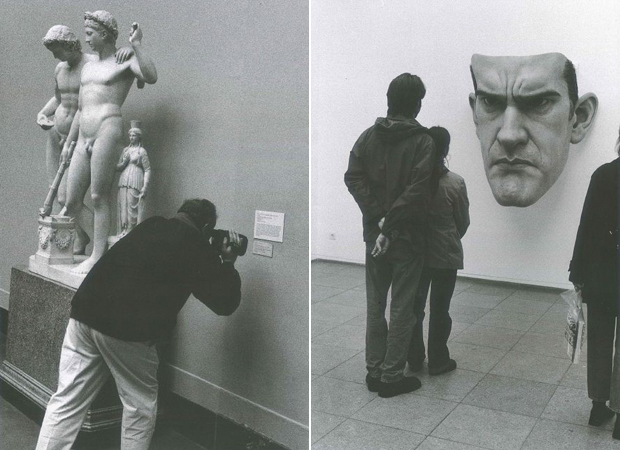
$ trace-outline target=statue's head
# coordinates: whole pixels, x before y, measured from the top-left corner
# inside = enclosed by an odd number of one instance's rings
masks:
[[[95,50],[104,43],[108,43],[115,44],[118,36],[118,25],[116,19],[107,11],[100,10],[93,12],[86,12],[84,17],[85,23],[86,42]]]
[[[137,120],[132,120],[130,126],[128,133],[131,145],[136,145],[140,143],[142,139],[141,121]]]
[[[591,127],[598,105],[597,97],[591,93],[579,97],[575,69],[571,61],[559,52],[528,56],[495,56],[473,55],[470,68],[475,91],[469,98],[477,135],[480,141],[485,171],[494,197],[500,205],[524,207],[532,205],[546,193],[561,175],[568,158],[570,144],[581,142]]]
[[[422,81],[418,76],[407,73],[403,73],[391,81],[387,93],[388,115],[392,116],[401,115],[408,117],[416,117],[421,109],[421,102],[424,97],[426,92],[425,87]]]
[[[72,53],[81,52],[81,43],[74,33],[67,27],[63,25],[56,25],[50,28],[43,39],[43,43],[47,49],[53,53],[55,58],[65,62]]]

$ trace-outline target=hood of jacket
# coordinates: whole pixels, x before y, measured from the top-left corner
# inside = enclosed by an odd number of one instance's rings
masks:
[[[377,133],[384,142],[397,142],[407,138],[426,129],[413,118],[408,118],[400,115],[398,116],[390,116],[383,118],[378,118],[375,123],[375,129]]]

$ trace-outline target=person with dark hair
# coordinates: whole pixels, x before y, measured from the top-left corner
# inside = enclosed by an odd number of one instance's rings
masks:
[[[430,312],[428,342],[428,370],[430,375],[438,375],[456,369],[456,362],[450,358],[447,342],[451,331],[452,322],[449,312],[450,303],[455,286],[457,270],[463,268],[463,251],[461,240],[470,224],[468,200],[466,186],[463,178],[446,167],[445,163],[449,151],[450,133],[443,127],[431,127],[427,132],[433,139],[437,149],[437,155],[431,180],[432,198],[430,205],[428,243],[423,270],[414,303],[414,313],[417,320],[414,327],[409,347],[407,359],[410,373],[421,371],[426,355],[423,337],[423,322],[427,297],[430,287]]]
[[[139,224],[100,258],[87,275],[72,299],[70,317],[61,351],[57,392],[49,399],[36,450],[69,450],[75,440],[90,405],[111,374],[114,378],[123,407],[121,449],[148,450],[154,430],[157,410],[158,383],[157,372],[159,362],[155,343],[166,338],[175,326],[177,314],[191,294],[218,315],[229,316],[239,307],[241,296],[241,280],[234,266],[236,256],[231,247],[239,242],[239,234],[230,230],[230,241],[225,239],[222,248],[214,248],[207,238],[216,222],[216,208],[209,200],[194,199],[185,202],[173,218],[152,217]]]
[[[620,157],[610,162],[602,165],[593,173],[586,195],[569,270],[570,274],[569,279],[582,295],[583,302],[587,304],[587,379],[588,395],[593,403],[589,419],[589,425],[599,426],[616,415],[613,439],[620,439],[620,325],[618,308],[620,304],[619,285],[619,251],[620,239],[618,230]],[[620,133],[615,150],[620,153]],[[609,399],[609,407],[605,404]]]
[[[363,235],[366,246],[366,276],[367,310],[366,345],[367,387],[372,392],[378,392],[380,397],[391,397],[418,389],[421,385],[417,377],[404,377],[407,351],[415,318],[413,311],[413,300],[422,270],[426,236],[426,219],[430,193],[430,182],[435,156],[435,146],[432,139],[416,120],[426,88],[418,76],[405,73],[391,81],[387,94],[388,112],[387,117],[377,119],[374,125],[362,133],[350,153],[348,169],[345,174],[345,183],[361,210],[363,218]],[[388,289],[392,289],[389,327],[385,317]]]
[[[534,204],[552,187],[561,175],[568,160],[570,143],[577,144],[583,140],[592,126],[598,106],[598,98],[592,93],[587,93],[579,97],[574,66],[562,53],[549,53],[540,55],[518,56],[489,56],[476,54],[472,56],[470,68],[474,90],[468,97],[481,149],[485,172],[494,198],[502,206],[526,207]]]

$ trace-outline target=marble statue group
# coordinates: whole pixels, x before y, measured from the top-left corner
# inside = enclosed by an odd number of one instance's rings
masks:
[[[88,244],[92,241],[92,252],[71,271],[77,274],[86,274],[105,252],[111,230],[113,187],[117,172],[121,172],[118,187],[118,210],[119,236],[123,236],[137,224],[144,209],[144,202],[150,179],[150,165],[146,150],[141,146],[142,132],[139,121],[133,121],[129,134],[130,144],[123,151],[123,122],[121,108],[135,79],[139,88],[157,81],[156,67],[142,46],[143,34],[139,24],[134,22],[129,33],[129,46],[118,49],[116,45],[119,31],[116,19],[108,11],[95,11],[84,14],[84,39],[94,53],[85,54],[76,35],[64,25],[54,25],[46,34],[42,42],[59,62],[55,71],[55,93],[39,112],[37,118],[38,125],[48,132],[46,151],[47,174],[51,189],[50,194],[56,196],[61,209],[58,215],[47,221],[72,222],[75,228],[72,250],[75,255],[84,255]],[[84,199],[90,187],[92,211],[85,205]],[[41,216],[49,215],[49,206],[42,208]],[[41,233],[53,236],[55,231],[42,231],[43,224],[39,229]]]

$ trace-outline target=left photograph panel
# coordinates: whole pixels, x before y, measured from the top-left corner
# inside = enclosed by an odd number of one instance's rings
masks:
[[[0,205],[4,211],[0,233],[0,442],[12,449],[259,449],[307,449],[309,440],[309,137],[308,2],[234,0],[229,2],[72,1],[5,2],[0,20],[0,141]]]

